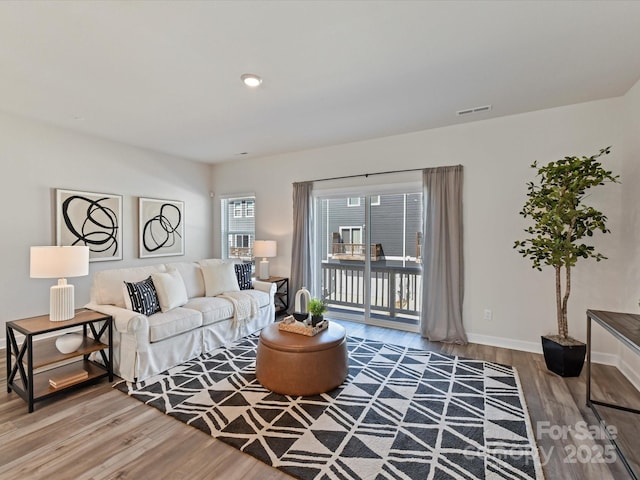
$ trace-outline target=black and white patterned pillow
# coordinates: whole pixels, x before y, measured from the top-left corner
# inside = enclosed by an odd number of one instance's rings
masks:
[[[161,310],[156,290],[150,275],[148,278],[142,281],[133,283],[128,282],[124,282],[131,301],[131,306],[133,311],[149,316]]]
[[[252,265],[249,263],[239,263],[234,265],[235,271],[239,286],[240,290],[253,289],[252,280]]]

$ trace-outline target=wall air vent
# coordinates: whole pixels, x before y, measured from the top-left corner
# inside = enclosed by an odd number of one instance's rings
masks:
[[[493,107],[490,105],[486,105],[484,106],[477,107],[461,110],[460,110],[456,112],[458,116],[462,116],[477,113],[490,111]]]

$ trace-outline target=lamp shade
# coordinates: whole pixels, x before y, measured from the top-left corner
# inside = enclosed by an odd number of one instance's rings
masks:
[[[254,257],[263,257],[261,258],[275,257],[277,254],[277,245],[276,241],[270,240],[256,240],[254,243]]]
[[[61,278],[74,277],[88,275],[89,271],[89,247],[85,246],[33,246],[30,251],[30,278]]]

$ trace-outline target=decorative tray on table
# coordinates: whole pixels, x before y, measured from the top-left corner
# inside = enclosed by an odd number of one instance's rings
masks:
[[[279,324],[279,330],[281,330],[303,335],[310,336],[314,336],[320,332],[328,328],[328,320],[324,320],[314,326],[308,325],[302,322],[298,321],[292,316],[286,316]]]

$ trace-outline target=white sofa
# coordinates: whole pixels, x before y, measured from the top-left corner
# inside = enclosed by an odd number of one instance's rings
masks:
[[[194,358],[203,353],[259,330],[273,321],[275,316],[274,297],[276,289],[275,284],[253,280],[253,289],[241,291],[239,295],[251,302],[253,315],[242,319],[237,318],[238,303],[224,293],[212,297],[211,278],[212,267],[227,263],[219,259],[209,259],[198,262],[182,262],[100,271],[93,274],[90,301],[85,307],[113,317],[113,343],[112,348],[114,373],[127,381],[135,382],[144,380],[169,368]],[[127,308],[128,297],[124,282],[140,282],[155,274],[166,272],[176,275],[177,270],[186,290],[185,304],[147,316]]]

